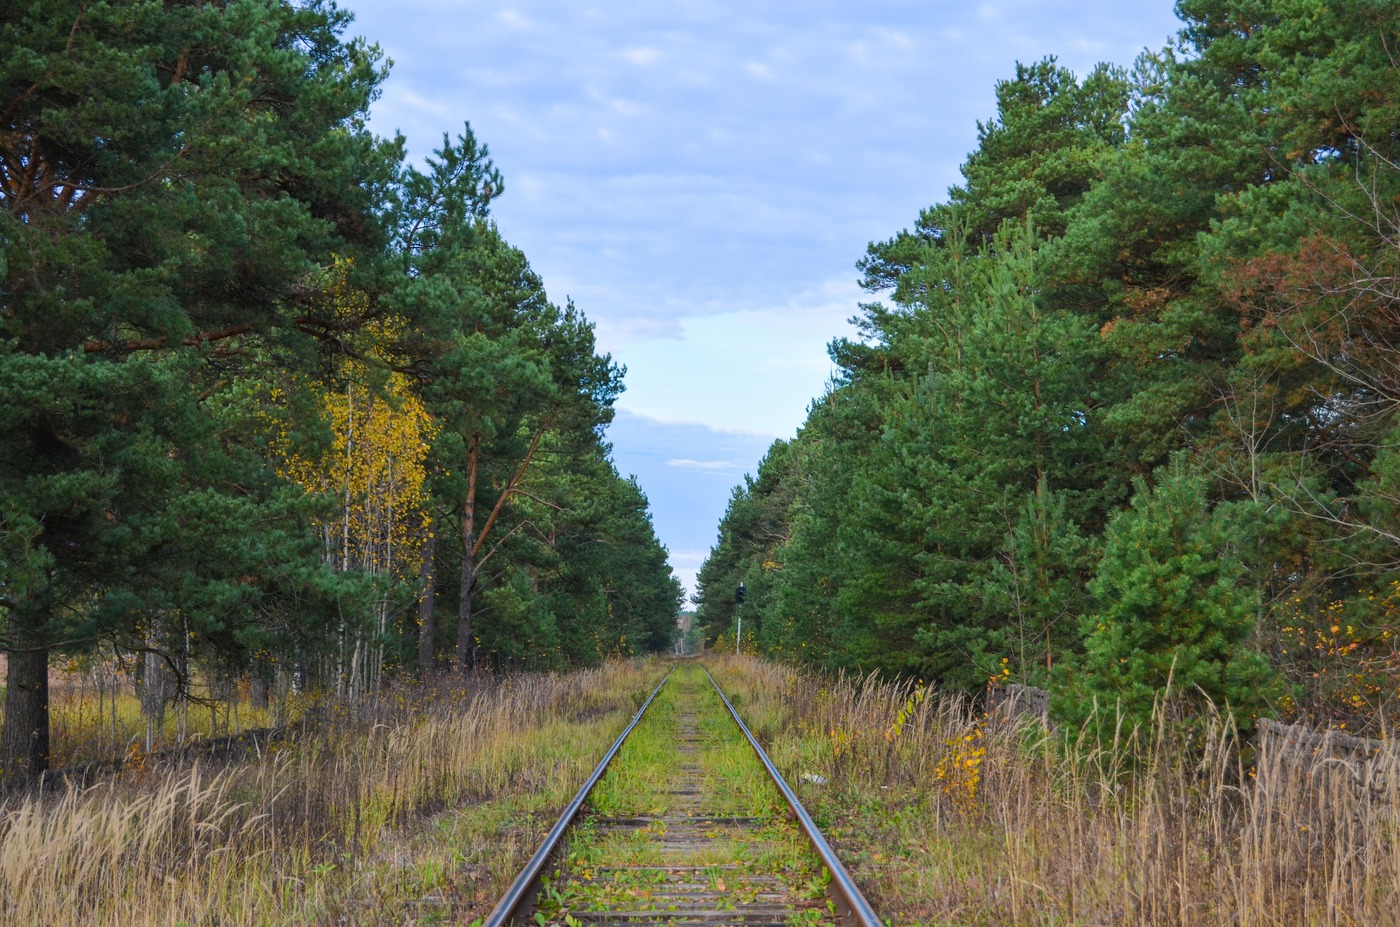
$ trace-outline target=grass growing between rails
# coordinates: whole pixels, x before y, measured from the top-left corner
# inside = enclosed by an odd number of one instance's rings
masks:
[[[425,924],[465,921],[487,913],[579,785],[664,672],[658,665],[615,663],[599,669],[559,675],[476,680],[428,699],[388,698],[377,715],[366,711],[240,766],[131,769],[99,786],[47,796],[13,796],[0,803],[0,924],[127,925]]]
[[[1067,925],[1306,927],[1310,925],[1400,925],[1400,785],[1394,777],[1361,790],[1326,765],[1301,773],[1276,756],[1253,759],[1223,722],[1186,749],[1166,721],[1113,749],[1074,743],[1036,729],[989,722],[965,703],[879,680],[822,678],[754,658],[727,657],[711,665],[718,679],[803,800],[887,925]]]
[[[790,923],[831,924],[824,896],[825,874],[819,859],[789,816],[787,807],[698,664],[680,664],[591,794],[586,817],[570,834],[562,867],[545,884],[539,908],[546,924],[572,924],[597,911],[628,912],[633,919],[663,921],[669,917],[706,917],[702,910],[730,912],[751,922],[776,916]]]
[[[732,816],[781,816],[787,807],[763,771],[698,664],[679,665],[590,797],[589,810],[601,815],[647,814],[660,815],[671,811],[677,797],[669,792],[678,760],[677,747],[683,712],[693,713],[698,751],[691,761],[705,772],[697,802],[710,814]]]

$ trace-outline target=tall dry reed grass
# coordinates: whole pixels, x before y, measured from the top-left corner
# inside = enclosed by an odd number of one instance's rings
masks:
[[[1350,770],[1332,760],[1256,754],[1241,743],[1229,719],[1217,717],[1189,743],[1161,711],[1152,730],[1126,732],[1109,745],[985,718],[965,700],[932,696],[919,700],[913,686],[864,678],[821,678],[753,658],[728,658],[716,668],[722,684],[741,695],[742,707],[789,777],[830,829],[874,905],[894,924],[1081,925],[1231,925],[1384,927],[1400,924],[1400,784],[1394,779],[1358,789]],[[804,783],[804,774],[825,778],[825,784]]]
[[[413,923],[417,917],[463,916],[492,903],[552,820],[550,809],[563,804],[661,673],[656,667],[615,664],[601,669],[554,676],[521,677],[439,692],[431,698],[390,698],[377,709],[308,729],[297,743],[236,766],[129,769],[108,783],[58,794],[14,796],[0,804],[0,925],[108,925],[368,923]],[[517,801],[488,828],[465,826],[454,832],[470,836],[460,845],[421,839],[434,830],[434,814],[449,810],[466,821],[492,801],[508,797]],[[452,833],[438,818],[435,828]]]

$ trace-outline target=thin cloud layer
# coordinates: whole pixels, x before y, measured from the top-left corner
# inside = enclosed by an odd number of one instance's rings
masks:
[[[1015,62],[1058,52],[1062,61],[1083,74],[1100,57],[1128,63],[1144,45],[1159,46],[1175,24],[1167,0],[1148,11],[1117,3],[1009,2],[977,5],[921,2],[827,3],[613,2],[601,6],[548,0],[463,6],[432,0],[350,0],[361,27],[397,61],[373,123],[383,131],[404,130],[415,153],[422,154],[469,118],[506,174],[508,191],[497,207],[502,229],[528,253],[554,293],[573,295],[589,315],[628,331],[627,321],[782,305],[794,286],[846,274],[869,240],[888,236],[943,194],[975,140],[977,120],[993,115],[993,83],[1013,72]]]
[[[679,458],[667,461],[667,466],[688,469],[713,470],[727,470],[732,471],[736,469],[736,465],[729,461],[702,461],[685,458]]]

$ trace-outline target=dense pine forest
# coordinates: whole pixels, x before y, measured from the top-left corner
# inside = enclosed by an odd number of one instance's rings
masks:
[[[102,659],[132,668],[157,706],[202,679],[205,693],[251,681],[254,697],[274,686],[319,687],[348,700],[376,693],[393,678],[428,678],[441,669],[548,669],[669,647],[680,597],[638,485],[615,472],[604,435],[624,371],[595,347],[592,325],[577,307],[552,303],[525,256],[501,237],[489,210],[506,186],[468,125],[419,165],[407,160],[405,139],[373,136],[365,121],[388,70],[377,47],[347,33],[350,17],[330,3],[43,0],[0,10],[0,591],[0,649],[8,659],[0,777],[30,780],[48,765],[50,666]]]
[[[923,210],[912,227],[871,245],[857,267],[873,302],[860,306],[857,336],[830,345],[839,372],[794,439],[774,443],[756,474],[736,490],[700,579],[698,621],[709,639],[732,646],[739,616],[746,647],[827,669],[881,670],[972,692],[994,681],[1039,684],[1057,693],[1059,717],[1079,723],[1095,704],[1121,703],[1131,719],[1144,719],[1167,690],[1188,719],[1205,700],[1232,707],[1246,730],[1259,713],[1302,714],[1314,721],[1366,729],[1396,697],[1400,595],[1400,65],[1400,20],[1392,3],[1363,0],[1181,0],[1179,35],[1127,68],[1106,64],[1079,78],[1046,57],[996,85],[997,106],[945,201]],[[736,616],[735,589],[748,591]]]

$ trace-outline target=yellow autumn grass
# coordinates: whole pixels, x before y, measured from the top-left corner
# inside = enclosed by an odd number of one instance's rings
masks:
[[[837,835],[837,845],[886,924],[1073,925],[1347,927],[1400,925],[1400,784],[1393,778],[1358,789],[1349,768],[1327,759],[1294,764],[1281,755],[1258,757],[1240,746],[1229,719],[1218,718],[1194,744],[1184,744],[1162,711],[1151,730],[1119,733],[1118,742],[1105,745],[984,718],[965,701],[935,695],[910,705],[914,687],[866,678],[821,678],[753,658],[726,658],[714,668],[723,686],[740,695],[743,710],[812,811]]]
[[[423,703],[403,702],[394,719],[314,732],[297,745],[266,754],[253,762],[212,770],[196,766],[128,773],[102,785],[45,796],[12,797],[0,806],[0,924],[97,925],[398,923],[483,912],[492,903],[661,672],[657,667],[616,663],[602,669],[482,684]]]

